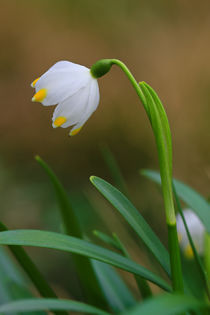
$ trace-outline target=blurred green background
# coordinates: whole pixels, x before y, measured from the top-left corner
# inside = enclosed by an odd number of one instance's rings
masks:
[[[210,64],[209,60],[210,42],[210,1],[204,0],[200,3],[194,0],[178,0],[174,1],[158,0],[108,0],[104,1],[94,0],[39,0],[35,1],[19,0],[0,0],[0,86],[1,104],[0,127],[1,142],[0,151],[0,180],[1,220],[11,228],[37,228],[59,230],[56,200],[51,186],[44,172],[34,160],[34,156],[38,154],[51,166],[70,192],[75,204],[81,200],[78,192],[84,192],[87,199],[96,209],[91,217],[83,205],[78,207],[87,233],[96,228],[117,232],[133,250],[137,260],[148,264],[146,258],[136,254],[134,237],[125,227],[122,220],[113,213],[112,209],[96,192],[89,182],[89,176],[95,174],[113,183],[100,151],[100,146],[104,143],[109,146],[118,161],[129,188],[132,199],[158,234],[164,239],[165,234],[162,200],[159,192],[155,186],[139,176],[137,171],[141,168],[158,168],[157,154],[151,129],[143,109],[136,95],[124,74],[115,67],[104,77],[99,80],[101,99],[98,109],[77,136],[69,138],[67,129],[52,129],[51,122],[53,107],[47,108],[38,103],[31,103],[33,92],[29,84],[57,61],[68,60],[90,67],[96,61],[103,58],[117,58],[126,63],[138,81],[146,81],[156,90],[162,100],[167,112],[172,130],[174,158],[174,176],[189,184],[208,197],[210,176],[210,150],[209,146],[210,128]],[[68,264],[66,256],[49,252],[49,256],[54,258],[54,265],[42,257],[48,257],[48,252],[43,251],[43,256],[37,256],[38,250],[32,249],[31,254],[54,284],[66,292],[70,279],[63,279],[60,269]],[[101,223],[95,218],[102,217]]]

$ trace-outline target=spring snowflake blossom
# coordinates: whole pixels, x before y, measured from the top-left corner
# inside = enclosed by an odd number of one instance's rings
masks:
[[[204,250],[204,235],[205,229],[203,224],[195,213],[190,209],[185,209],[183,212],[186,222],[192,237],[195,246],[198,253],[202,255]],[[187,236],[183,222],[181,217],[179,213],[177,216],[177,226],[179,241],[180,245],[184,252],[185,256],[189,259],[193,257],[193,252]]]
[[[99,103],[100,96],[99,95],[99,89],[97,79],[93,77],[93,76],[89,68],[67,61],[59,61],[40,77],[33,81],[31,85],[35,90],[35,94],[32,99],[33,102],[41,102],[44,106],[57,105],[54,111],[52,122],[53,120],[52,126],[55,128],[60,127],[65,128],[73,126],[69,134],[72,136],[77,134],[85,123],[96,109]]]

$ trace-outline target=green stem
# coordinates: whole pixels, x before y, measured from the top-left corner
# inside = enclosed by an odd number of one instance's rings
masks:
[[[165,207],[166,217],[168,229],[169,247],[171,268],[172,280],[174,291],[183,292],[183,283],[181,265],[180,252],[178,243],[178,239],[176,227],[176,221],[173,198],[172,187],[172,154],[168,151],[172,150],[171,145],[170,127],[163,107],[156,93],[145,83],[139,85],[130,71],[126,66],[126,65],[119,60],[115,59],[111,59],[112,64],[114,64],[120,67],[126,75],[134,88],[142,103],[150,121],[156,141],[161,172],[162,185]]]
[[[171,274],[173,289],[174,291],[179,292],[183,292],[184,290],[183,286],[182,273],[181,263],[179,245],[177,231],[176,224],[173,225],[167,224],[168,230],[168,242],[170,250],[171,273]]]
[[[10,245],[8,246],[10,250],[30,279],[42,297],[49,298],[57,298],[57,295],[49,285],[45,279],[36,266],[21,246]],[[7,227],[1,222],[0,223],[0,232],[7,231],[8,231]],[[61,315],[68,315],[68,313],[64,311],[54,311],[54,314]]]
[[[207,284],[209,289],[210,285],[210,234],[206,232],[205,234],[204,251],[204,259],[207,275]]]
[[[124,63],[117,59],[111,59],[112,63],[120,67],[126,75],[130,81],[135,90],[141,101],[147,114],[149,114],[149,109],[147,104],[146,101],[144,94],[143,94],[141,89],[139,85],[130,71]]]

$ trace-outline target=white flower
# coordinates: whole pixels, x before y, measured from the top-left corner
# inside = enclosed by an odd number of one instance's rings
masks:
[[[36,92],[32,99],[33,102],[40,102],[45,106],[58,104],[55,109],[52,120],[54,128],[59,127],[67,128],[74,125],[70,132],[70,135],[76,135],[91,115],[96,109],[99,103],[99,89],[97,80],[92,75],[89,69],[83,66],[66,61],[60,61],[55,64],[46,72],[43,75],[32,82],[31,86],[34,87]]]
[[[204,246],[204,235],[205,229],[203,224],[195,213],[190,209],[185,209],[183,212],[186,222],[192,238],[197,251],[199,254],[203,254]],[[193,252],[188,239],[182,219],[180,215],[181,214],[177,214],[177,226],[179,241],[180,245],[183,250],[186,257],[191,258],[193,257]]]

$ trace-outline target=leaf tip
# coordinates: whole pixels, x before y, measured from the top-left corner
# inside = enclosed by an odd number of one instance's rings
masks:
[[[94,178],[95,180],[96,176],[92,176],[94,175],[90,176],[89,178],[92,184],[93,182],[94,184]]]
[[[41,159],[39,155],[35,155],[35,157],[34,157],[37,162],[38,160],[38,163]]]
[[[92,231],[93,235],[98,236],[98,231],[96,230],[94,230]]]

